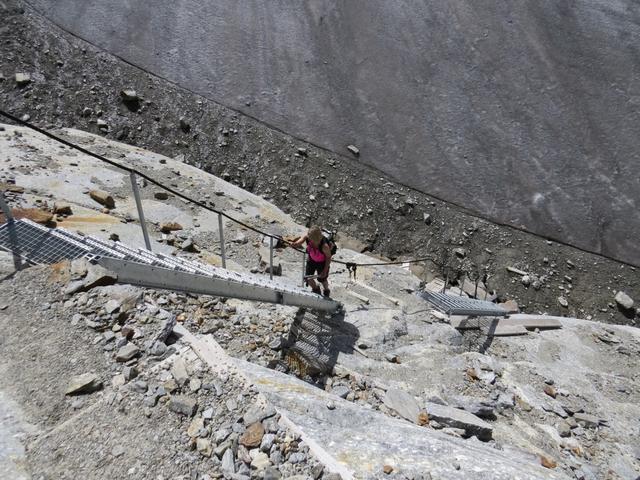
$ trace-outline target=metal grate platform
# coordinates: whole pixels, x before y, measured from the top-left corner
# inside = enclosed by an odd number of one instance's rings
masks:
[[[508,316],[509,312],[496,304],[482,300],[478,300],[460,296],[449,295],[445,293],[437,292],[424,291],[417,294],[418,296],[435,306],[435,308],[449,315],[489,316]]]
[[[15,254],[32,263],[39,264],[51,264],[66,259],[74,259],[86,256],[91,253],[91,248],[84,245],[74,239],[67,239],[58,231],[44,227],[30,220],[22,219],[22,220],[6,223],[0,226],[0,247]]]
[[[61,228],[50,229],[25,218],[0,225],[0,248],[13,253],[34,264],[51,264],[66,259],[88,258],[115,272],[119,281],[136,285],[173,290],[297,306],[320,310],[333,311],[339,308],[339,303],[282,280],[274,280],[256,275],[247,274],[207,265],[180,257],[151,252],[147,250],[133,248],[119,242],[102,240],[94,237],[77,234]]]

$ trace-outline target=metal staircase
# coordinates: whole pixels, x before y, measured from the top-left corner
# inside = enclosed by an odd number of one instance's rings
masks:
[[[66,259],[86,258],[117,274],[119,282],[147,287],[234,298],[302,307],[324,311],[334,311],[341,307],[339,303],[308,291],[285,281],[231,271],[182,258],[130,247],[119,242],[102,240],[95,237],[77,234],[61,228],[50,229],[27,219],[11,220],[0,226],[0,248],[19,256],[30,263],[39,264],[51,264]]]

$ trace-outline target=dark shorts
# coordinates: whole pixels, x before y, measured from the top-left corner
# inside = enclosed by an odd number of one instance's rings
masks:
[[[307,257],[306,267],[305,274],[307,276],[318,274],[319,275],[323,273],[325,266],[326,261],[320,262],[316,262]]]

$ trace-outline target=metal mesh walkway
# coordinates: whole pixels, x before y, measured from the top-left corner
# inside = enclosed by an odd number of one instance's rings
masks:
[[[507,316],[509,312],[494,303],[482,300],[478,300],[460,296],[449,295],[445,293],[425,291],[417,294],[422,298],[433,305],[439,310],[449,315],[491,316]]]
[[[65,259],[88,258],[117,273],[119,281],[142,286],[284,304],[330,311],[338,309],[339,304],[282,280],[272,280],[260,276],[241,273],[200,263],[187,259],[130,247],[119,242],[102,240],[91,236],[80,235],[61,228],[50,229],[25,218],[0,225],[0,248],[13,253],[34,264],[52,264]]]

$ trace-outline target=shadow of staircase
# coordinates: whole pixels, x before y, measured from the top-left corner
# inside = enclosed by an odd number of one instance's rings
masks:
[[[301,308],[297,312],[294,322],[291,327],[283,349],[284,357],[291,369],[297,371],[298,375],[302,377],[331,372],[337,361],[339,353],[352,353],[355,345],[360,335],[358,329],[353,325],[345,321],[344,312],[329,313]]]

